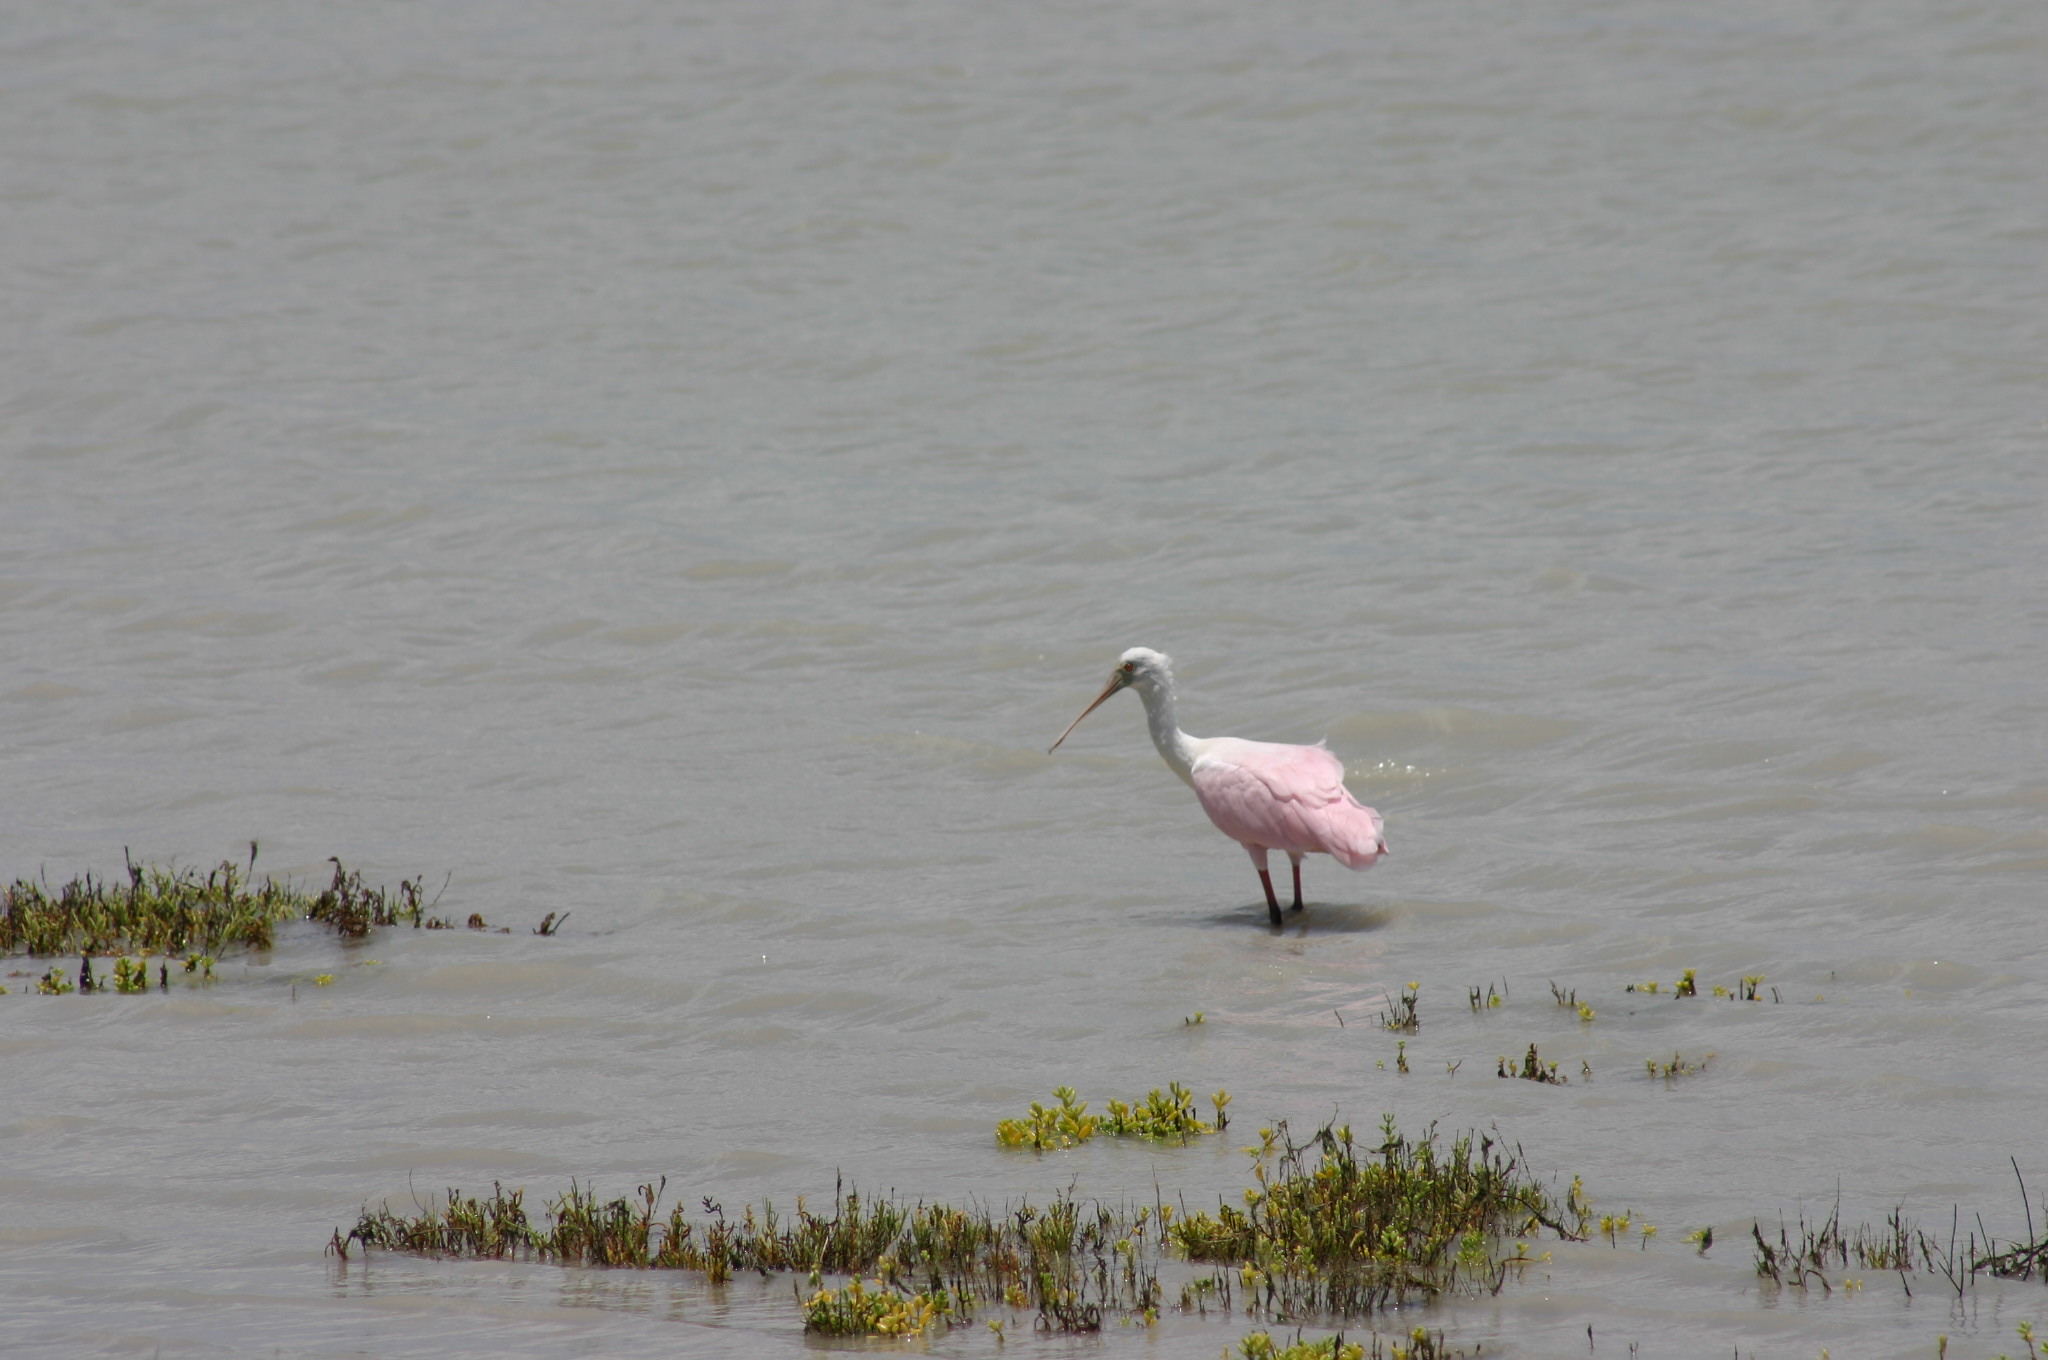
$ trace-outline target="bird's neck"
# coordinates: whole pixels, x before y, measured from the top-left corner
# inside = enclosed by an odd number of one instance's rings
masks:
[[[1164,760],[1183,781],[1192,785],[1193,738],[1179,729],[1176,719],[1173,694],[1168,690],[1155,688],[1142,688],[1139,692],[1144,703],[1150,734],[1155,745]]]

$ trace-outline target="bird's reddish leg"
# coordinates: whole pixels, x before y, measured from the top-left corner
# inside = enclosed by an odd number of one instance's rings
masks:
[[[1252,844],[1243,844],[1258,873],[1265,892],[1271,925],[1279,927],[1283,920],[1280,907],[1270,877],[1268,865],[1268,853],[1265,847]]]
[[[1301,884],[1301,855],[1290,855],[1293,874],[1293,896],[1292,911],[1299,912],[1304,909]]]
[[[1269,871],[1262,867],[1258,871],[1265,893],[1269,909],[1270,924],[1277,927],[1283,924],[1282,913],[1270,877]]]

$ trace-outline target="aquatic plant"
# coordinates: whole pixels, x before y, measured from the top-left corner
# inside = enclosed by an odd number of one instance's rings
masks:
[[[839,1186],[829,1215],[814,1214],[800,1197],[792,1216],[747,1205],[736,1220],[708,1197],[702,1201],[705,1217],[692,1220],[680,1201],[661,1212],[665,1181],[640,1186],[636,1198],[604,1201],[577,1184],[545,1206],[545,1223],[531,1221],[522,1192],[495,1183],[490,1197],[467,1196],[451,1188],[442,1203],[409,1217],[366,1207],[347,1235],[336,1229],[327,1250],[346,1260],[356,1245],[423,1255],[548,1261],[568,1265],[699,1270],[714,1284],[746,1271],[866,1277],[907,1297],[945,1298],[947,1319],[965,1322],[983,1305],[1036,1310],[1035,1326],[1052,1331],[1098,1331],[1105,1313],[1155,1317],[1160,1302],[1154,1208],[1121,1211],[1061,1194],[1043,1208],[1026,1203],[999,1213],[886,1198],[871,1200]]]
[[[1651,1079],[1662,1079],[1668,1085],[1680,1078],[1692,1076],[1704,1071],[1717,1054],[1711,1052],[1696,1062],[1686,1060],[1676,1051],[1669,1062],[1661,1063],[1654,1059],[1646,1059],[1646,1069]]]
[[[1618,1246],[1620,1241],[1634,1226],[1640,1237],[1640,1248],[1646,1251],[1650,1239],[1657,1235],[1658,1229],[1655,1225],[1645,1224],[1635,1225],[1632,1209],[1617,1215],[1602,1215],[1598,1224],[1598,1231],[1609,1240],[1610,1246]]]
[[[225,861],[203,879],[193,870],[163,870],[127,862],[126,883],[114,883],[85,874],[53,890],[45,882],[15,881],[0,898],[0,952],[40,955],[140,952],[184,953],[188,948],[211,952],[231,945],[268,947],[274,922],[293,913],[290,890],[267,883],[259,889],[248,882],[247,872],[254,862],[253,846],[249,867]]]
[[[857,1277],[840,1289],[820,1289],[803,1304],[806,1331],[840,1336],[917,1336],[947,1318],[953,1310],[946,1292],[904,1294],[890,1289],[877,1279],[870,1289]]]
[[[1236,1353],[1240,1360],[1365,1360],[1365,1348],[1356,1342],[1345,1342],[1340,1334],[1313,1341],[1304,1341],[1298,1332],[1292,1343],[1275,1342],[1269,1333],[1260,1330],[1244,1337]],[[1226,1351],[1223,1360],[1231,1360],[1231,1353]]]
[[[1408,1033],[1413,1033],[1419,1030],[1418,1000],[1419,996],[1419,983],[1409,982],[1399,998],[1387,998],[1387,1007],[1379,1016],[1383,1028]]]
[[[1221,1201],[1217,1210],[1182,1217],[1169,1228],[1170,1238],[1190,1259],[1236,1263],[1248,1304],[1278,1317],[1326,1312],[1355,1315],[1470,1284],[1493,1292],[1502,1286],[1506,1264],[1494,1251],[1503,1237],[1547,1227],[1564,1239],[1583,1240],[1588,1212],[1576,1183],[1561,1204],[1521,1169],[1521,1154],[1484,1135],[1460,1137],[1440,1149],[1433,1126],[1414,1142],[1403,1138],[1390,1115],[1382,1121],[1380,1146],[1360,1154],[1348,1126],[1324,1125],[1304,1143],[1294,1142],[1284,1121],[1262,1131],[1243,1210]]]
[[[1225,1110],[1231,1099],[1227,1091],[1219,1089],[1211,1098],[1215,1119],[1207,1122],[1197,1115],[1192,1093],[1177,1082],[1171,1082],[1165,1094],[1155,1087],[1141,1103],[1129,1104],[1113,1099],[1106,1103],[1107,1116],[1102,1126],[1113,1136],[1180,1140],[1226,1129],[1229,1123]]]
[[[1569,1078],[1560,1072],[1556,1062],[1545,1062],[1539,1058],[1537,1046],[1532,1041],[1518,1069],[1510,1066],[1503,1054],[1499,1059],[1497,1075],[1504,1078],[1516,1077],[1548,1084],[1568,1084]]]
[[[1489,1138],[1464,1137],[1440,1149],[1432,1129],[1416,1142],[1401,1138],[1389,1116],[1378,1149],[1361,1155],[1347,1128],[1324,1127],[1305,1144],[1294,1144],[1284,1122],[1262,1132],[1243,1211],[1221,1202],[1216,1213],[1177,1214],[1170,1204],[1114,1206],[1059,1193],[1050,1204],[965,1208],[864,1196],[838,1185],[829,1213],[813,1212],[800,1196],[792,1215],[747,1204],[736,1219],[708,1196],[694,1218],[679,1199],[663,1209],[666,1181],[640,1185],[635,1197],[604,1200],[575,1181],[535,1221],[519,1188],[469,1196],[455,1189],[410,1216],[365,1206],[351,1230],[334,1229],[327,1251],[346,1261],[358,1247],[423,1255],[554,1262],[566,1265],[699,1270],[714,1284],[746,1272],[803,1274],[813,1291],[797,1298],[821,1330],[876,1331],[868,1322],[886,1317],[902,1328],[969,1322],[984,1307],[1034,1311],[1036,1329],[1063,1332],[1099,1331],[1107,1315],[1151,1323],[1163,1305],[1157,1270],[1168,1249],[1224,1267],[1183,1285],[1179,1306],[1191,1312],[1240,1306],[1276,1319],[1311,1313],[1349,1317],[1464,1285],[1498,1291],[1511,1267],[1533,1262],[1518,1241],[1512,1256],[1500,1251],[1503,1237],[1548,1228],[1563,1237],[1583,1240],[1589,1211],[1577,1179],[1560,1203],[1520,1169],[1520,1154]],[[1434,1355],[1419,1341],[1393,1355]],[[826,1275],[848,1281],[828,1289]]]
[[[1502,979],[1498,991],[1492,983],[1488,983],[1483,997],[1477,985],[1468,989],[1468,1002],[1473,1012],[1478,1013],[1485,1009],[1497,1008],[1504,1004],[1508,993],[1505,979]]]
[[[364,885],[360,873],[346,871],[339,858],[329,857],[335,869],[330,885],[310,901],[302,913],[307,919],[326,924],[344,938],[363,938],[375,927],[409,924],[415,928],[449,929],[449,922],[426,914],[431,903],[422,903],[422,877],[401,881],[396,891]],[[472,928],[482,929],[480,913],[471,917]]]
[[[2048,1280],[2048,1232],[2039,1238],[2011,1245],[2004,1250],[1997,1250],[1994,1244],[1987,1243],[1986,1250],[1976,1259],[1976,1265],[1996,1277],[2011,1279],[2032,1279],[2038,1274]]]
[[[1818,1284],[1826,1294],[1833,1291],[1827,1272],[1855,1267],[1906,1274],[1919,1271],[1940,1275],[1959,1297],[1973,1287],[1979,1273],[2006,1279],[2048,1278],[2048,1234],[2035,1239],[2030,1202],[2022,1179],[2019,1186],[2028,1221],[2028,1239],[2001,1244],[1980,1224],[1965,1228],[1958,1209],[1952,1211],[1951,1231],[1945,1236],[1920,1228],[1896,1206],[1881,1226],[1860,1225],[1846,1232],[1841,1225],[1838,1204],[1826,1219],[1813,1224],[1800,1215],[1796,1238],[1781,1220],[1775,1244],[1761,1232],[1760,1222],[1751,1224],[1757,1275],[1775,1284],[1803,1289]]]
[[[1577,997],[1575,988],[1568,991],[1560,988],[1553,979],[1548,985],[1557,1006],[1575,1010],[1581,1022],[1592,1022],[1596,1017],[1596,1012],[1590,1004],[1580,1002]]]
[[[1182,1140],[1221,1130],[1229,1125],[1225,1111],[1231,1099],[1227,1091],[1219,1090],[1210,1098],[1215,1117],[1212,1122],[1198,1117],[1190,1090],[1173,1081],[1164,1093],[1157,1087],[1141,1100],[1129,1103],[1113,1099],[1106,1102],[1106,1116],[1089,1116],[1086,1102],[1078,1100],[1074,1089],[1065,1085],[1054,1089],[1055,1106],[1033,1102],[1025,1118],[998,1121],[997,1138],[1004,1146],[1029,1147],[1040,1151],[1062,1149],[1088,1141],[1099,1129],[1117,1137]]]
[[[1447,1360],[1452,1353],[1444,1348],[1443,1334],[1417,1325],[1403,1341],[1386,1342],[1376,1333],[1371,1336],[1369,1350],[1366,1344],[1345,1341],[1342,1333],[1312,1341],[1304,1340],[1298,1330],[1292,1342],[1277,1342],[1266,1332],[1254,1332],[1245,1337],[1234,1354],[1238,1360]],[[1222,1360],[1232,1360],[1233,1352],[1226,1350]]]
[[[277,921],[301,917],[325,924],[346,938],[360,938],[376,925],[434,924],[421,900],[421,879],[403,880],[395,892],[364,886],[359,874],[346,872],[337,859],[332,883],[317,895],[253,872],[259,848],[252,842],[247,863],[224,860],[203,877],[195,870],[138,865],[124,853],[126,881],[110,881],[85,873],[54,889],[42,881],[17,880],[0,895],[0,952],[45,956],[76,953],[88,960],[94,955],[217,955],[233,948],[268,949]],[[89,961],[79,990],[91,990]],[[116,990],[143,990],[124,986],[117,976]]]
[[[1078,1101],[1073,1087],[1059,1086],[1052,1093],[1058,1104],[1051,1108],[1032,1101],[1029,1114],[1021,1120],[1001,1120],[997,1126],[997,1138],[1004,1146],[1028,1146],[1038,1150],[1055,1150],[1079,1144],[1092,1137],[1098,1124],[1097,1118],[1086,1114],[1087,1103]]]

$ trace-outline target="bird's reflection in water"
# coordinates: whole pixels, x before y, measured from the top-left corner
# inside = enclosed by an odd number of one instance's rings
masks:
[[[1193,923],[1204,928],[1225,928],[1242,931],[1249,926],[1262,926],[1265,933],[1277,938],[1292,938],[1377,932],[1392,923],[1393,913],[1382,907],[1365,904],[1308,904],[1314,910],[1286,918],[1280,926],[1270,925],[1264,903],[1247,903],[1237,907],[1193,918]],[[1169,918],[1186,922],[1190,918],[1176,912]]]

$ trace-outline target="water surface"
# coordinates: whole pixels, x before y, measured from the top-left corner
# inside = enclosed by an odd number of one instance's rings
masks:
[[[786,1280],[713,1291],[694,1278],[383,1258],[342,1271],[320,1249],[366,1203],[504,1184],[626,1193],[650,1178],[730,1205],[860,1185],[943,1199],[1239,1193],[1243,1140],[1016,1155],[991,1131],[1060,1083],[1099,1103],[1172,1080],[1234,1092],[1239,1119],[1500,1129],[1539,1169],[1660,1230],[1646,1245],[1567,1247],[1498,1297],[1405,1314],[1491,1355],[1654,1354],[1996,1354],[2048,1306],[2039,1284],[1981,1285],[1958,1309],[1926,1278],[1808,1297],[1758,1286],[1748,1225],[1825,1212],[2025,1230],[2012,1160],[2042,1189],[2044,974],[2048,197],[2038,170],[2048,12],[2030,4],[1092,5],[581,6],[78,4],[0,18],[6,318],[0,325],[0,872],[17,877],[237,857],[313,882],[334,854],[378,882],[421,873],[510,934],[389,932],[352,947],[305,928],[168,996],[39,998],[17,960],[0,1003],[0,1257],[7,1349],[30,1355],[791,1355],[804,1345]],[[1193,732],[1333,744],[1394,850],[1365,876],[1312,859],[1304,919],[1269,933],[1251,868],[1155,757],[1127,697],[1043,753],[1133,643],[1173,652]],[[1077,1343],[1012,1331],[1005,1354],[1213,1356],[1256,1324],[1168,1317]],[[1694,968],[1706,986],[1766,978],[1759,1005],[1625,991]],[[1374,1014],[1408,981],[1423,989],[1405,1077]],[[1562,1088],[1492,1076],[1533,1041],[1574,1080]],[[1643,1063],[1712,1054],[1705,1074],[1665,1085]],[[985,1330],[932,1340],[933,1354],[994,1354]],[[1595,1007],[1591,1024],[1552,1004],[1551,981]]]

